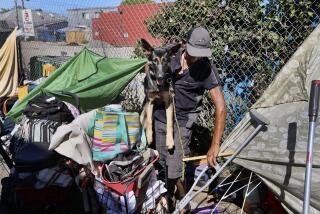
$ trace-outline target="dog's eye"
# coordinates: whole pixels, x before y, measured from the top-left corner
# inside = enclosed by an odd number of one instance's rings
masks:
[[[169,63],[171,60],[171,58],[169,57],[167,57],[164,59],[165,63]]]
[[[148,65],[156,65],[156,62],[154,61],[150,61],[149,60]]]
[[[163,61],[164,64],[170,64],[170,60],[167,58],[166,57]]]
[[[148,63],[149,67],[149,69],[153,70],[157,67],[156,66],[155,62],[152,62],[152,61]]]

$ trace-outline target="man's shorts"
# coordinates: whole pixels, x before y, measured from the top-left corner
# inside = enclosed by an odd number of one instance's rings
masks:
[[[182,152],[181,145],[179,138],[179,131],[175,123],[174,131],[174,148],[172,151],[168,151],[166,144],[166,135],[167,125],[159,121],[155,120],[154,124],[155,132],[155,137],[156,149],[160,155],[159,165],[164,169],[165,169],[167,165],[167,177],[170,179],[174,179],[182,177],[183,167],[182,160],[183,156]],[[187,156],[191,153],[189,147],[191,140],[191,129],[186,127],[180,127],[181,139],[182,143],[184,147],[184,155]]]

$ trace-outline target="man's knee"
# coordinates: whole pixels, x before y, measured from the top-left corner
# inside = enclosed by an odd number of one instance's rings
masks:
[[[168,158],[167,162],[168,170],[168,178],[171,179],[176,179],[182,177],[182,171],[183,173],[182,164],[182,159],[178,157],[174,158]]]

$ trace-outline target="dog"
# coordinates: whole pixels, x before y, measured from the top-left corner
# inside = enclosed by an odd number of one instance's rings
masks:
[[[182,44],[170,44],[166,46],[157,48],[153,48],[145,39],[140,39],[143,50],[148,58],[148,62],[145,67],[145,71],[146,75],[144,83],[146,98],[145,104],[143,110],[141,117],[142,123],[146,131],[146,135],[148,144],[151,144],[153,141],[152,122],[152,118],[153,108],[155,104],[164,103],[165,105],[167,121],[166,144],[168,149],[173,149],[174,145],[173,132],[173,116],[174,112],[173,103],[169,91],[169,84],[172,79],[173,75],[170,64],[172,58],[175,54],[180,48]]]

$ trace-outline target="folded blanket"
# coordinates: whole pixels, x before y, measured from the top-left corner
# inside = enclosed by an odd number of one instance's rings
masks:
[[[81,115],[69,124],[59,126],[52,138],[49,146],[49,150],[53,149],[60,154],[69,158],[82,165],[90,165],[91,170],[95,175],[97,171],[93,163],[91,148],[92,144],[91,138],[88,136],[87,132],[89,124],[90,119],[95,118],[95,111],[91,111]]]

